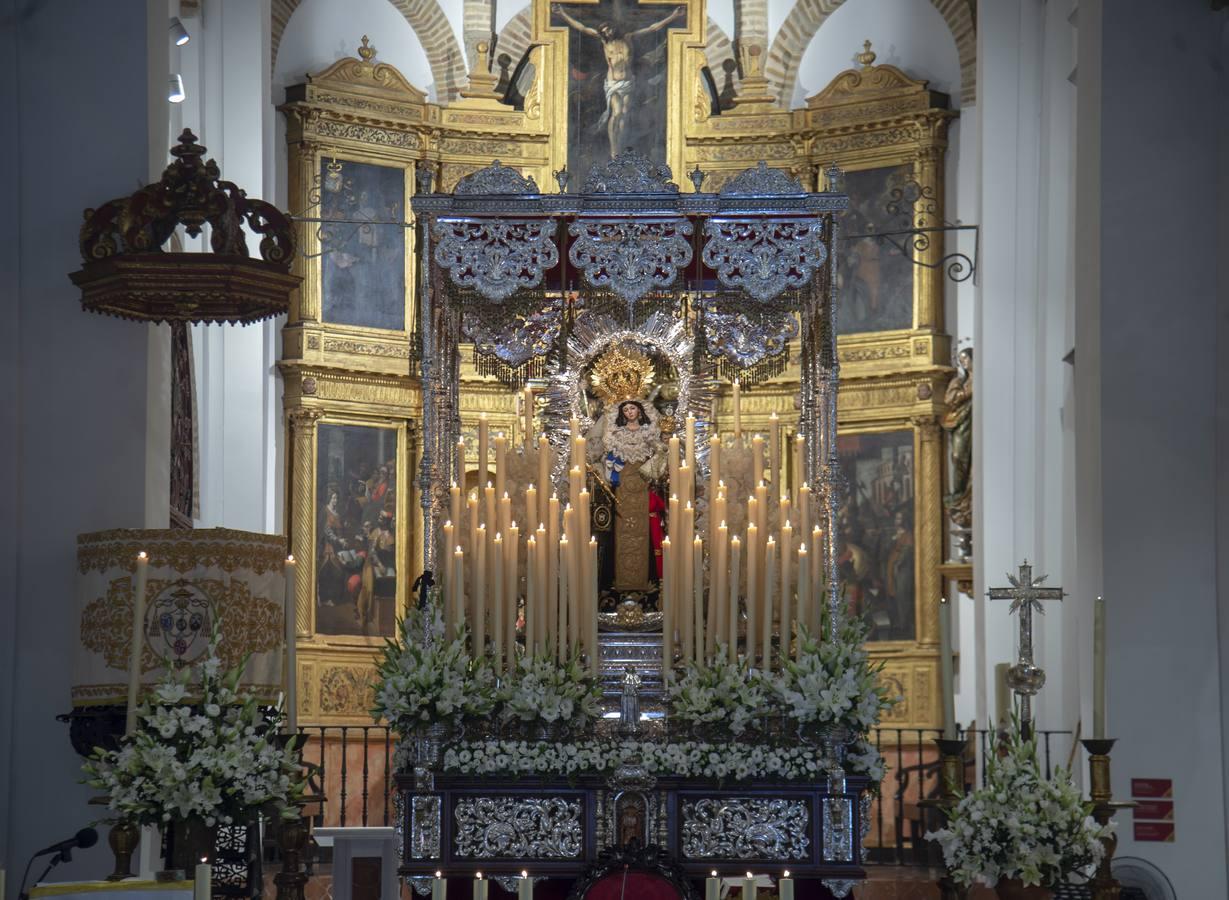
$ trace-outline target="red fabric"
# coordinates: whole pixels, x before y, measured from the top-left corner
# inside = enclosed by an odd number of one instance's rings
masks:
[[[656,491],[649,490],[649,520],[650,538],[655,578],[660,582],[663,572],[661,551],[664,534],[664,516],[668,508],[665,502]]]
[[[585,895],[585,900],[679,900],[680,894],[670,882],[659,876],[648,872],[628,871],[614,873],[597,882]]]

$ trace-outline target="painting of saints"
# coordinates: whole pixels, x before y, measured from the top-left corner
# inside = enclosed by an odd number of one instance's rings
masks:
[[[896,166],[849,172],[845,177],[851,207],[842,215],[842,233],[846,236],[843,251],[837,258],[837,284],[841,313],[838,319],[838,330],[843,334],[913,328],[913,265],[890,239],[857,236],[874,232],[906,230],[910,226],[912,206],[894,195],[893,191],[902,191],[910,176],[908,166]],[[898,236],[895,241],[909,240]]]
[[[599,165],[632,146],[656,162],[664,161],[666,128],[666,28],[686,26],[687,12],[685,5],[665,11],[660,4],[653,5],[607,0],[596,4],[552,3],[552,25],[569,28],[568,145],[568,169],[582,182],[592,166]]]

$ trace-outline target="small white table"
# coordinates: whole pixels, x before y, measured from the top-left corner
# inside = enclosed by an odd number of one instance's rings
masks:
[[[163,882],[134,879],[115,882],[102,881],[58,882],[37,884],[30,889],[31,900],[46,898],[57,900],[193,900],[193,881]]]
[[[397,874],[396,845],[397,839],[396,830],[391,827],[320,827],[312,829],[312,835],[321,846],[333,845],[333,900],[352,900],[353,888],[353,859],[358,858],[380,858],[381,900],[398,900],[400,892]]]

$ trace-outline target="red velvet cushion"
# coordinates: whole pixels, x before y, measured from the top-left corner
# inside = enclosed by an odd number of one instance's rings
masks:
[[[679,900],[680,894],[670,882],[656,874],[634,871],[612,873],[599,881],[585,894],[585,900]]]

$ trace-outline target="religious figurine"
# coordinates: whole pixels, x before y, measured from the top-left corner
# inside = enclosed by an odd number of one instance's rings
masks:
[[[620,731],[625,734],[634,734],[638,732],[640,719],[639,692],[642,681],[641,677],[632,665],[627,665],[623,676],[620,700]]]
[[[950,434],[949,448],[952,464],[951,490],[944,496],[944,505],[952,522],[962,528],[971,528],[971,487],[973,384],[973,348],[967,347],[959,351],[957,362],[957,372],[948,383],[944,397],[947,407],[940,424]]]
[[[668,470],[667,453],[656,407],[647,398],[652,369],[651,361],[634,349],[613,346],[592,366],[593,391],[606,404],[588,435],[589,470],[596,473],[613,498],[614,516],[611,528],[613,540],[610,556],[614,568],[609,587],[617,592],[647,592],[661,577],[660,547],[664,533],[664,516],[667,506],[660,489]]]

